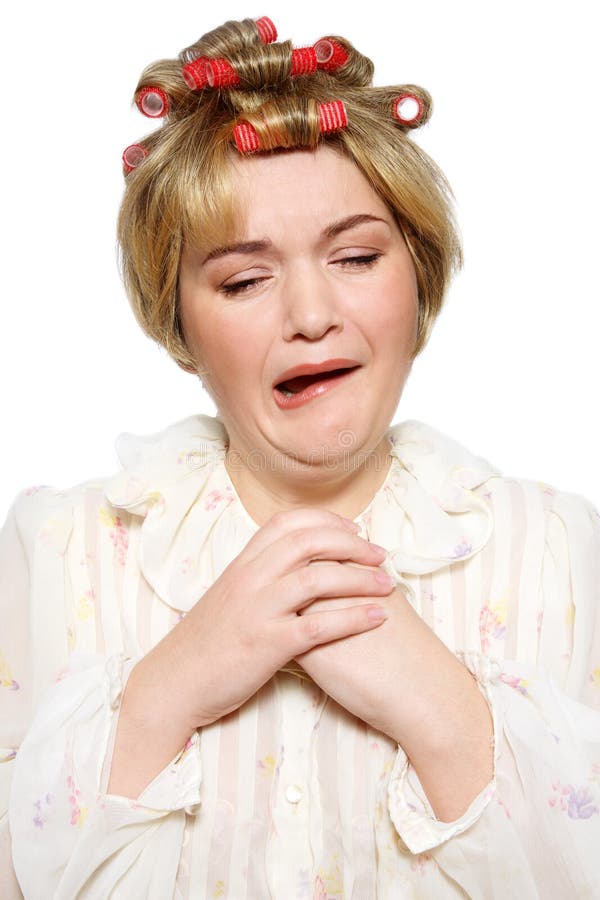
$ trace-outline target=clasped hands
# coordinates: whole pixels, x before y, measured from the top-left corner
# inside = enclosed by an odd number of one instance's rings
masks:
[[[135,667],[129,682],[142,684],[141,707],[132,718],[148,716],[147,695],[153,696],[152,716],[168,719],[176,732],[187,735],[223,718],[254,698],[258,691],[294,658],[323,690],[347,710],[400,744],[410,759],[437,814],[452,818],[491,779],[491,722],[488,708],[470,673],[411,607],[400,588],[381,580],[385,551],[358,536],[356,524],[328,510],[304,508],[276,513],[255,534],[186,615]]]
[[[276,513],[255,534],[169,637],[178,664],[174,668],[187,719],[197,728],[221,718],[251,699],[263,684],[294,658],[324,691],[352,713],[401,744],[407,752],[412,737],[425,733],[434,742],[442,711],[448,710],[457,675],[472,682],[470,674],[411,607],[400,588],[381,581],[385,551],[358,536],[356,524],[330,511],[310,507]],[[182,676],[187,687],[181,692]]]
[[[251,700],[263,685],[294,658],[323,690],[348,711],[398,743],[409,757],[438,816],[453,818],[491,780],[493,768],[491,741],[493,731],[489,709],[469,670],[458,660],[413,609],[400,588],[380,581],[385,552],[358,536],[356,524],[330,511],[310,507],[276,513],[263,525],[182,620],[143,660],[169,700],[169,716],[178,718],[185,733],[212,724]],[[372,614],[382,608],[384,616]]]

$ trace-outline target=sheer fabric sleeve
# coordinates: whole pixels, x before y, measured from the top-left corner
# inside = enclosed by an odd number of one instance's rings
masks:
[[[457,654],[472,673],[490,706],[494,723],[494,777],[458,820],[448,823],[437,820],[415,773],[402,750],[398,753],[389,784],[389,813],[407,853],[427,853],[450,879],[473,898],[501,897],[600,897],[600,867],[597,862],[600,833],[600,521],[597,511],[581,497],[558,493],[548,518],[540,579],[543,608],[570,597],[563,625],[570,648],[562,679],[557,676],[557,640],[540,640],[536,661],[497,659],[476,651]]]
[[[173,896],[186,814],[199,811],[201,776],[198,732],[136,800],[106,793],[122,695],[130,672],[140,658],[112,652],[106,656],[76,651],[68,654],[63,622],[68,596],[69,575],[66,551],[72,527],[69,502],[38,494],[35,498],[21,494],[14,503],[0,537],[1,592],[0,597],[0,648],[3,654],[0,723],[2,754],[2,828],[10,828],[13,864],[24,898],[96,899],[112,897],[159,898]],[[45,634],[39,630],[39,616],[47,618]],[[45,654],[53,663],[40,659]]]
[[[30,697],[28,639],[28,611],[26,599],[29,591],[28,568],[23,546],[17,530],[15,509],[13,505],[0,534],[0,889],[0,896],[15,900],[23,896],[16,883],[11,853],[11,838],[8,825],[8,803],[10,787],[16,754],[27,725],[31,701]]]

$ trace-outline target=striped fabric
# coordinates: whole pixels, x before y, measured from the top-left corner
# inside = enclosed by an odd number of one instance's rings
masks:
[[[425,424],[407,421],[390,429],[391,464],[382,486],[358,518],[362,535],[389,549],[386,564],[425,621],[474,674],[495,715],[495,777],[456,822],[438,822],[403,750],[338,705],[292,664],[274,676],[243,708],[197,733],[136,800],[106,794],[121,693],[133,666],[180,620],[242,549],[258,528],[242,505],[225,468],[225,434],[220,420],[196,415],[150,437],[122,436],[118,444],[124,470],[108,480],[87,482],[64,492],[34,487],[18,494],[0,537],[0,829],[11,829],[14,867],[25,898],[161,900],[223,897],[239,900],[501,897],[600,897],[600,655],[600,518],[588,501],[544,484],[504,477],[491,465]]]

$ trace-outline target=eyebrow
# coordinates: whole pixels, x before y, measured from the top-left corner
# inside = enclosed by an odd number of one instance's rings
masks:
[[[389,222],[385,219],[369,214],[355,214],[332,223],[326,226],[321,233],[321,238],[330,239],[361,224],[373,222],[381,222],[389,226]],[[203,260],[203,265],[210,261],[232,253],[243,254],[250,254],[266,250],[272,247],[272,242],[267,239],[253,241],[241,242],[217,248],[211,251]]]

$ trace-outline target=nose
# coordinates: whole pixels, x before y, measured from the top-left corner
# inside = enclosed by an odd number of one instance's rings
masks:
[[[343,327],[343,319],[335,286],[331,284],[318,265],[307,263],[290,271],[283,287],[283,305],[284,309],[283,336],[287,342],[298,336],[313,340],[321,338],[333,328],[339,330]]]

